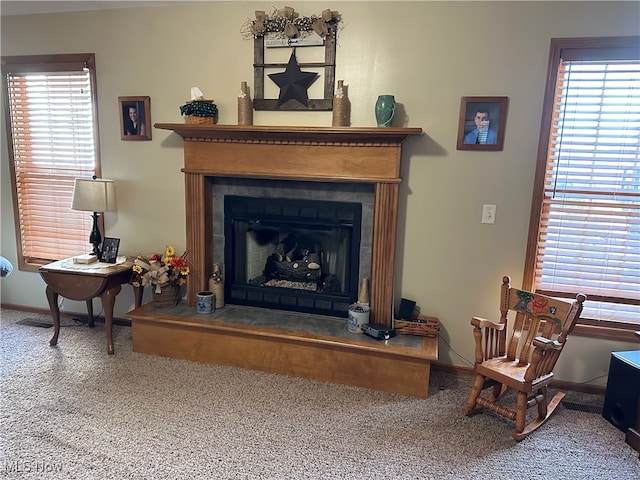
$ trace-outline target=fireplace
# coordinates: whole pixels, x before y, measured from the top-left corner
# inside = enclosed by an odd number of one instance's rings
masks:
[[[214,198],[224,197],[220,204],[224,205],[223,227],[214,224],[214,230],[224,232],[224,258],[226,282],[225,302],[228,303],[345,317],[349,304],[356,300],[359,277],[370,275],[370,256],[373,191],[369,185],[360,185],[242,179],[215,179],[214,184]],[[245,195],[232,195],[225,192],[242,190]],[[332,200],[318,200],[313,197],[324,196]]]
[[[367,252],[370,264],[371,321],[392,325],[394,270],[402,144],[408,137],[422,133],[421,128],[362,128],[290,127],[174,124],[155,124],[156,128],[173,130],[184,139],[184,162],[187,248],[193,267],[188,286],[187,303],[194,306],[197,292],[205,288],[214,260],[224,258],[222,234],[215,221],[224,205],[216,197],[216,182],[224,178],[281,181],[318,186],[322,184],[346,185],[348,189],[355,185],[366,186],[372,193],[371,249]],[[350,291],[350,301],[354,291]]]
[[[216,311],[211,319],[194,313],[195,295],[207,285],[213,262],[225,257],[225,197],[235,197],[227,203],[244,203],[236,197],[257,198],[262,202],[273,199],[283,215],[256,217],[248,212],[256,206],[251,199],[240,211],[236,235],[250,236],[265,225],[267,230],[278,230],[277,234],[266,232],[257,243],[272,244],[266,255],[291,256],[290,268],[297,250],[283,246],[293,237],[313,237],[314,229],[308,225],[313,213],[331,203],[334,214],[320,214],[321,241],[312,241],[302,254],[337,256],[330,243],[351,235],[344,243],[357,244],[357,205],[345,215],[333,203],[358,204],[361,209],[360,248],[343,266],[344,270],[358,270],[358,276],[370,271],[370,321],[390,325],[392,321],[396,231],[400,177],[401,145],[409,136],[421,134],[420,128],[341,128],[166,124],[155,124],[156,128],[170,129],[184,138],[184,162],[187,248],[193,269],[189,277],[187,302],[172,309],[159,309],[148,303],[131,312],[133,349],[137,352],[247,368],[422,397],[428,394],[430,363],[438,358],[438,340],[430,337],[398,336],[386,342],[347,332],[345,319],[320,319],[315,315],[241,305],[230,305]],[[356,287],[353,280],[347,280],[339,289],[345,304],[353,299]],[[300,207],[300,214],[290,215],[289,207],[277,205],[281,200]],[[233,283],[248,283],[254,274],[245,274],[242,282],[233,279]],[[266,270],[266,258],[258,262],[258,270]],[[279,327],[281,318],[296,328]],[[249,272],[247,261],[234,262]],[[326,266],[330,273],[342,278],[343,274]],[[358,267],[352,263],[354,255],[359,257]],[[258,315],[255,323],[247,311]],[[241,250],[251,248],[242,243]]]

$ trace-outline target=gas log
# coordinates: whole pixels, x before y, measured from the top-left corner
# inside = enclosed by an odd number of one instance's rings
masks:
[[[309,239],[301,238],[293,234],[289,234],[277,245],[275,251],[267,258],[264,271],[264,274],[267,279],[275,279],[301,281],[319,281],[322,276],[322,252],[320,244]]]

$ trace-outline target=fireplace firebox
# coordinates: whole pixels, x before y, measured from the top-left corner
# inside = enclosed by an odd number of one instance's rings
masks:
[[[355,301],[357,294],[361,240],[362,208],[361,203],[277,198],[261,198],[231,195],[225,195],[224,200],[224,222],[226,281],[226,298],[228,303],[247,305],[335,316],[345,316],[349,304]]]

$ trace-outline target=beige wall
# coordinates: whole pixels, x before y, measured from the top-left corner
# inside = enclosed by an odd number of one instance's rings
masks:
[[[405,150],[395,296],[414,299],[425,313],[438,316],[443,324],[440,349],[442,363],[465,366],[474,358],[469,320],[472,314],[495,318],[502,274],[511,274],[514,286],[521,285],[539,128],[550,38],[561,37],[629,35],[640,33],[640,4],[634,2],[350,2],[291,2],[302,15],[317,14],[328,7],[344,16],[338,39],[336,77],[349,85],[353,126],[375,126],[373,107],[377,94],[393,94],[406,113],[406,126],[422,127],[426,135],[409,141]],[[237,123],[236,100],[241,80],[253,85],[253,41],[241,39],[240,26],[258,10],[271,10],[273,2],[202,2],[171,7],[153,7],[2,18],[1,55],[95,52],[97,61],[100,135],[103,177],[117,180],[118,212],[105,214],[107,235],[121,238],[121,252],[131,254],[156,250],[167,244],[183,249],[185,242],[181,138],[167,131],[154,129],[152,142],[126,142],[120,141],[117,96],[150,95],[153,122],[182,122],[178,108],[188,99],[190,86],[197,86],[219,106],[221,124]],[[509,96],[509,108],[504,148],[502,152],[472,152],[455,150],[460,96]],[[573,337],[556,370],[559,379],[583,383],[607,374],[610,351],[634,349],[634,345]],[[2,303],[46,307],[44,285],[37,274],[17,271],[2,282]],[[255,112],[254,123],[264,125],[331,125],[331,112]],[[2,255],[14,260],[16,255],[6,151],[2,146]],[[133,306],[131,290],[126,286],[117,301],[116,313],[121,316]],[[498,205],[495,225],[480,223],[482,204]],[[72,312],[84,311],[82,304],[65,300],[62,309]],[[6,133],[2,128],[2,144],[6,145]]]

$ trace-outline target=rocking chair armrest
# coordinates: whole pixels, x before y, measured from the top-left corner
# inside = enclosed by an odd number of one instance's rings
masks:
[[[525,372],[524,377],[525,381],[531,382],[538,378],[547,377],[552,374],[551,371],[555,362],[553,359],[551,364],[544,360],[548,356],[560,351],[564,345],[556,340],[551,340],[540,336],[534,338],[533,343],[535,348],[530,363]]]
[[[558,350],[562,349],[562,344],[556,340],[552,340],[541,337],[536,337],[533,341],[534,346],[544,351],[551,350],[549,349]]]
[[[472,325],[478,328],[490,328],[495,330],[500,331],[504,330],[506,324],[496,323],[483,318],[478,317],[474,317],[470,320]]]
[[[475,363],[479,364],[486,360],[503,354],[504,347],[501,343],[500,338],[505,334],[497,332],[503,332],[507,324],[497,323],[478,317],[474,317],[470,320],[473,327],[473,335],[475,343]]]

